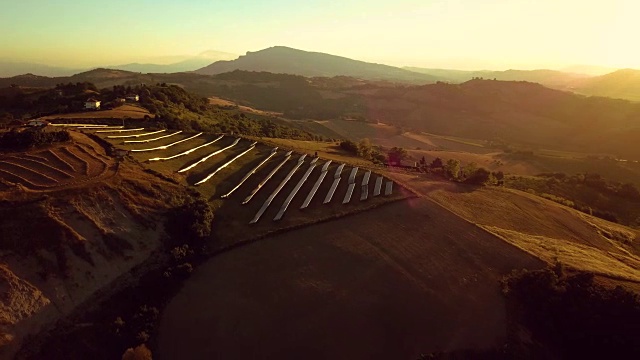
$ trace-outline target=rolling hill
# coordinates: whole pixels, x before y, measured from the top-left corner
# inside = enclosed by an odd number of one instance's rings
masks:
[[[195,72],[199,74],[212,75],[238,70],[255,71],[261,71],[299,75],[310,77],[319,76],[325,77],[340,76],[348,76],[370,80],[381,80],[411,83],[432,83],[439,80],[437,77],[425,74],[421,74],[391,66],[364,62],[343,57],[316,52],[309,52],[281,46],[277,46],[246,54],[233,61],[218,61]]]
[[[42,64],[21,62],[5,60],[0,59],[0,76],[5,77],[18,76],[16,75],[31,73],[43,76],[68,76],[79,72],[83,70],[69,68],[59,67]]]
[[[640,101],[640,70],[630,69],[623,69],[605,75],[584,79],[573,84],[571,90],[586,95],[601,96],[624,99],[635,101]]]
[[[458,84],[439,83],[416,86],[362,80],[351,77],[305,77],[298,75],[245,71],[238,70],[211,76],[193,73],[155,74],[141,74],[118,70],[96,69],[69,77],[51,78],[29,75],[0,79],[0,88],[12,84],[35,87],[53,86],[60,83],[90,81],[100,88],[108,88],[114,85],[131,85],[165,83],[178,84],[188,91],[204,96],[215,96],[257,109],[281,113],[288,119],[355,119],[371,122],[378,121],[403,128],[443,135],[464,137],[516,145],[527,148],[537,148],[600,154],[608,154],[632,160],[640,159],[640,149],[636,145],[640,139],[640,126],[637,119],[640,114],[640,104],[627,101],[602,97],[590,97],[548,88],[536,83],[517,81],[473,80]],[[615,72],[620,78],[632,71]],[[627,89],[633,89],[631,80]]]
[[[442,78],[446,81],[453,83],[462,83],[476,78],[493,79],[505,81],[522,81],[535,82],[553,88],[565,89],[578,80],[589,78],[589,75],[551,70],[544,69],[534,70],[518,70],[512,69],[504,71],[470,71],[447,69],[435,69],[412,67],[405,67],[405,69],[416,72],[432,75]]]

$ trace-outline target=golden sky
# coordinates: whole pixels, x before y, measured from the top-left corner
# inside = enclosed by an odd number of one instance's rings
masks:
[[[640,68],[640,51],[635,38],[640,32],[640,2],[628,0],[536,0],[450,0],[383,0],[302,1],[298,0],[239,0],[229,1],[195,0],[177,1],[163,0],[113,1],[37,0],[0,0],[0,58],[70,67],[113,65],[134,62],[169,62],[168,56],[194,55],[211,49],[238,54],[278,45],[345,56],[357,59],[394,65],[469,69],[556,68],[577,64]]]

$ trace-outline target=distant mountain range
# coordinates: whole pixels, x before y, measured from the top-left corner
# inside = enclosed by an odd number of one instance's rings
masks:
[[[10,77],[28,73],[35,74],[42,76],[69,76],[84,70],[82,69],[77,69],[58,67],[34,63],[18,62],[0,59],[0,77]]]
[[[109,66],[105,68],[122,70],[143,73],[170,73],[194,71],[210,64],[214,61],[237,59],[237,55],[229,53],[211,50],[211,51],[204,52],[196,56],[187,58],[183,60],[166,64],[142,63],[133,63],[121,65]]]
[[[385,65],[365,62],[323,53],[304,51],[281,46],[277,46],[254,52],[250,52],[233,60],[234,54],[211,51],[187,58],[160,59],[164,61],[174,61],[169,64],[144,64],[136,63],[106,67],[113,70],[100,69],[82,72],[78,70],[60,68],[43,65],[0,61],[0,76],[17,73],[28,74],[0,80],[0,86],[14,84],[29,86],[53,86],[57,83],[67,81],[92,81],[99,87],[123,83],[135,84],[163,79],[176,83],[193,85],[199,93],[207,93],[209,81],[206,76],[227,73],[235,70],[289,74],[307,77],[328,77],[343,76],[370,81],[382,81],[418,85],[438,82],[463,83],[474,78],[493,79],[505,81],[525,81],[538,83],[551,88],[587,95],[608,97],[640,101],[640,71],[629,69],[618,70],[604,75],[594,76],[577,73],[543,69],[539,70],[473,71],[409,67],[401,68]],[[607,70],[600,67],[578,66],[570,69],[595,73]],[[195,84],[196,77],[201,84]],[[126,70],[119,73],[114,70]],[[162,78],[161,74],[170,75]]]
[[[201,53],[195,56],[175,56],[162,58],[162,57],[151,59],[151,61],[146,63],[134,63],[115,65],[105,65],[96,68],[103,68],[116,69],[141,73],[170,73],[194,71],[214,62],[215,61],[236,59],[238,55],[213,50],[209,50]],[[43,64],[19,62],[0,59],[0,77],[9,77],[26,74],[35,74],[39,76],[57,77],[64,76],[69,76],[90,70],[89,68],[68,68],[45,65]]]
[[[282,46],[276,46],[254,52],[249,52],[235,60],[229,61],[218,61],[196,71],[197,74],[212,75],[224,73],[236,70],[253,71],[262,71],[274,73],[282,73],[312,77],[348,76],[368,80],[379,80],[409,83],[433,83],[441,79],[432,75],[419,73],[391,66],[366,62],[318,52],[309,52]]]

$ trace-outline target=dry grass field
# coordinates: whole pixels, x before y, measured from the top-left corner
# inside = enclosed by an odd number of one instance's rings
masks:
[[[209,100],[209,104],[218,106],[227,107],[236,107],[240,110],[244,112],[250,113],[267,116],[274,116],[274,117],[283,115],[282,113],[259,110],[251,107],[240,105],[232,101],[222,99],[218,97],[213,96],[208,98]]]
[[[278,235],[216,256],[194,273],[183,289],[170,303],[163,314],[158,343],[163,359],[199,359],[294,358],[317,359],[415,359],[421,353],[442,350],[491,347],[504,339],[507,327],[504,301],[497,283],[502,276],[515,268],[540,268],[542,262],[425,199],[417,198],[386,205],[380,208]]]
[[[420,176],[393,173],[392,177],[403,183],[416,192],[433,200],[462,217],[494,234],[509,243],[551,264],[557,260],[575,269],[593,272],[603,276],[640,282],[640,233],[636,230],[581,213],[575,210],[524,192],[508,189],[490,187],[476,188],[438,181],[432,181]]]
[[[43,120],[68,119],[105,119],[109,118],[118,119],[126,118],[137,119],[141,119],[147,116],[153,118],[154,116],[147,110],[139,106],[127,104],[110,110],[104,110],[80,112],[64,114],[58,114],[42,117]]]

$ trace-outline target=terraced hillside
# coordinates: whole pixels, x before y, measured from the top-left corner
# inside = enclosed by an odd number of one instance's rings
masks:
[[[105,154],[105,150],[96,144],[87,140],[85,135],[78,133],[73,133],[74,143],[31,152],[0,155],[0,181],[6,189],[16,186],[31,190],[49,191],[83,185],[114,174],[115,164],[113,160]]]
[[[0,162],[2,181],[0,188],[0,284],[0,337],[0,358],[10,358],[26,336],[37,333],[73,312],[90,298],[108,293],[114,281],[148,259],[161,247],[166,236],[163,231],[164,213],[186,196],[185,188],[146,173],[138,165],[124,162],[117,166],[100,145],[81,133],[72,132],[74,142],[35,151],[1,155]]]

